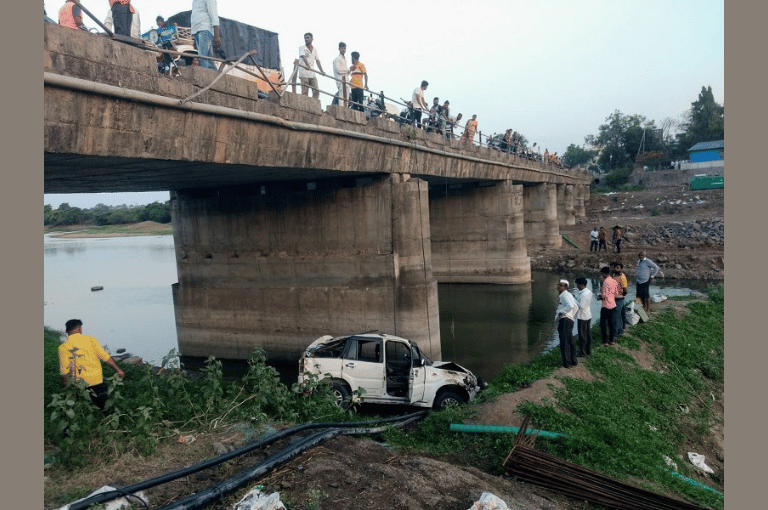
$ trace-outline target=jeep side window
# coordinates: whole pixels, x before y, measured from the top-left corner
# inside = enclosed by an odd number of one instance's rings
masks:
[[[403,343],[395,341],[390,341],[386,343],[387,364],[401,364],[411,366],[410,358],[411,359],[409,347]]]
[[[346,359],[382,363],[381,348],[381,342],[377,339],[372,340],[360,338],[354,338],[350,340],[349,348],[345,357]]]
[[[430,366],[432,363],[430,359],[423,355],[415,344],[411,344],[412,358],[412,366],[416,367],[423,366]]]

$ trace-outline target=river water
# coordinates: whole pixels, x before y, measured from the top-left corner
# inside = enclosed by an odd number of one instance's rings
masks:
[[[119,347],[154,364],[159,364],[164,356],[177,345],[171,285],[177,281],[173,236],[142,236],[103,238],[59,239],[44,235],[44,325],[63,331],[65,321],[74,318],[82,319],[84,334],[95,337],[114,354]],[[573,281],[579,274],[532,271],[532,283],[512,286],[500,285],[443,283],[438,286],[440,315],[442,358],[459,363],[489,381],[507,364],[525,362],[557,344],[554,315],[557,304],[556,282],[563,277]],[[660,280],[651,285],[651,295],[660,293],[669,296],[688,296],[694,291],[705,291],[708,283],[699,281]],[[600,301],[594,300],[592,308],[593,318],[599,317]],[[591,288],[597,294],[598,280],[587,277]],[[631,282],[627,303],[634,298]],[[102,291],[90,291],[93,286],[104,286]]]

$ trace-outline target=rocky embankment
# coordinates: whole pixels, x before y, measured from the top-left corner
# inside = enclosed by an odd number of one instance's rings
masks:
[[[561,233],[578,245],[579,250],[564,241],[560,248],[529,248],[532,268],[539,269],[583,271],[588,274],[596,274],[602,266],[612,261],[622,261],[626,274],[633,274],[638,251],[642,249],[660,266],[663,276],[667,278],[698,279],[720,281],[724,280],[724,190],[710,190],[693,194],[688,190],[664,189],[606,195],[593,194],[587,207],[587,216],[578,220],[576,225],[561,228]],[[589,232],[593,226],[602,226],[611,231],[611,226],[620,225],[624,232],[621,254],[614,253],[609,239],[609,251],[590,252]]]

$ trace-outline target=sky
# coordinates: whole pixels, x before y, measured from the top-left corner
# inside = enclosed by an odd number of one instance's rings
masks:
[[[479,129],[486,136],[512,128],[542,148],[562,155],[570,144],[582,145],[616,109],[627,115],[641,114],[658,125],[666,118],[679,119],[697,98],[702,86],[711,86],[716,100],[724,105],[724,2],[707,0],[656,1],[574,0],[479,0],[471,2],[422,0],[377,2],[365,0],[350,2],[293,0],[285,3],[219,0],[219,15],[278,33],[282,65],[289,75],[306,31],[312,32],[323,70],[331,72],[339,41],[347,42],[348,53],[359,51],[361,62],[367,67],[370,89],[395,99],[408,98],[423,79],[430,83],[425,95],[429,104],[434,96],[451,102],[451,114],[478,115]],[[45,195],[45,203],[57,207],[62,201],[83,208],[102,203],[109,205],[142,205],[168,199],[168,192],[59,195]],[[131,1],[140,14],[142,33],[154,27],[156,15],[167,17],[191,8],[191,0]],[[108,11],[108,0],[82,0],[83,5],[103,21]],[[55,19],[62,2],[45,1],[48,15]],[[320,89],[335,90],[335,83],[320,76]],[[355,5],[359,16],[350,21],[350,5]],[[96,28],[96,24],[85,15],[85,25]],[[321,94],[323,108],[330,102]]]

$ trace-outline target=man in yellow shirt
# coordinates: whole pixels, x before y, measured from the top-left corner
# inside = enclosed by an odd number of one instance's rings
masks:
[[[82,335],[82,322],[78,319],[73,319],[66,322],[67,340],[59,346],[60,373],[62,377],[62,383],[66,385],[71,378],[80,379],[86,382],[92,400],[100,409],[104,409],[108,394],[107,387],[103,380],[101,361],[105,362],[115,371],[121,379],[125,379],[125,373],[120,369],[112,358],[95,338]]]
[[[366,67],[359,60],[359,52],[351,52],[352,62],[352,66],[350,66],[351,86],[350,99],[352,108],[359,111],[364,111],[363,103],[364,97],[364,90],[368,90],[368,77]]]

